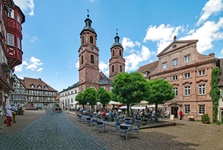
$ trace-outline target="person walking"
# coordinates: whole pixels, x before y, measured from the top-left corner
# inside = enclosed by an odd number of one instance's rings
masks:
[[[179,112],[180,120],[182,120],[183,114],[183,112],[181,111]]]
[[[16,118],[16,111],[12,111],[12,113],[13,123],[16,123],[15,116]]]
[[[8,107],[6,111],[7,125],[9,127],[11,127],[11,121],[12,113],[10,109]]]

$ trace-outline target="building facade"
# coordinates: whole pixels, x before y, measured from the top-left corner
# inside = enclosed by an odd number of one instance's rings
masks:
[[[28,98],[27,103],[30,104],[36,108],[42,108],[44,107],[53,108],[55,103],[56,103],[56,97],[58,92],[46,83],[41,79],[30,78],[24,77],[23,81],[22,79],[22,84],[24,85],[28,92]]]
[[[22,25],[25,21],[25,17],[19,7],[14,4],[13,0],[0,0],[0,110],[2,113],[3,107],[3,105],[5,105],[6,100],[10,99],[9,94],[10,90],[12,92],[13,87],[12,86],[12,73],[14,69],[14,67],[22,63],[22,53],[23,55],[22,46]]]
[[[218,106],[218,120],[221,122],[223,122],[223,59],[220,59],[219,62],[219,67],[221,71],[221,74],[219,78],[219,84],[218,84],[220,91],[219,108]]]
[[[19,105],[22,106],[26,104],[28,100],[28,91],[24,85],[23,86],[23,81],[20,79],[14,74],[13,77],[14,81],[13,82],[13,92],[10,93],[11,98],[10,103],[10,104],[15,106]]]
[[[165,103],[166,109],[170,111],[175,117],[178,117],[179,111],[183,111],[184,115],[184,119],[189,119],[187,118],[192,117],[196,120],[201,120],[201,116],[206,113],[207,113],[212,120],[212,100],[209,94],[211,89],[211,76],[212,70],[216,65],[217,60],[214,54],[204,55],[200,54],[197,50],[196,44],[199,40],[181,40],[177,41],[175,37],[173,42],[157,55],[158,60],[154,62],[141,67],[137,70],[149,79],[159,78],[163,78],[169,81],[172,86],[175,93],[175,98]]]

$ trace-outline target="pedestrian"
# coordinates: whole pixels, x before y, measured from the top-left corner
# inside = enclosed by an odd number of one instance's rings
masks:
[[[182,120],[183,114],[183,112],[181,111],[179,112],[180,120]]]
[[[16,111],[12,111],[12,113],[13,123],[16,123],[15,116],[16,118]]]
[[[10,109],[8,107],[6,111],[7,125],[9,127],[11,127],[11,123],[12,113]]]

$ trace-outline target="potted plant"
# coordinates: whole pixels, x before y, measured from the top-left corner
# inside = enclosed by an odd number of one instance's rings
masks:
[[[23,109],[21,108],[23,107],[19,107],[18,114],[19,115],[23,115],[24,113]]]
[[[202,123],[209,124],[210,122],[210,118],[208,114],[203,114],[202,117]]]

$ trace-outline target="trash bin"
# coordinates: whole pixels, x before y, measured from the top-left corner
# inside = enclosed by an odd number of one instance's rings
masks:
[[[170,120],[173,121],[174,121],[174,115],[170,115]]]

